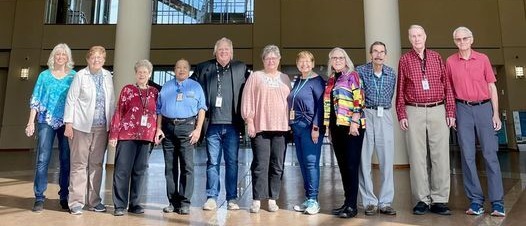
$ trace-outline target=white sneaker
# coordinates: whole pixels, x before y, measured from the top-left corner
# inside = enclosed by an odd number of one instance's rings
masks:
[[[306,200],[302,203],[298,205],[296,205],[292,208],[296,211],[299,212],[304,212],[307,207],[308,201],[308,199]]]
[[[239,210],[240,208],[238,204],[237,205],[237,200],[233,199],[231,200],[229,200],[227,204],[227,209],[230,210]]]
[[[204,205],[203,206],[203,210],[206,210],[211,211],[216,209],[217,208],[217,204],[216,200],[212,198],[208,198]]]
[[[276,200],[270,199],[268,201],[268,207],[269,212],[275,212],[279,210],[279,206],[276,204]]]
[[[258,213],[260,209],[261,205],[260,200],[254,200],[253,199],[252,204],[250,208],[250,212],[253,213]]]
[[[310,215],[314,215],[320,212],[320,207],[317,201],[313,199],[309,199],[306,206],[305,213]]]

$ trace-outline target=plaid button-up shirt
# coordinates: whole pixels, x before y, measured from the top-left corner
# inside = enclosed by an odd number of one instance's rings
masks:
[[[356,70],[359,74],[363,82],[363,87],[365,95],[365,104],[366,108],[378,107],[379,106],[383,107],[387,109],[391,108],[391,104],[394,93],[395,86],[396,82],[396,75],[393,69],[387,65],[383,65],[382,71],[382,75],[379,77],[374,74],[373,64],[370,61],[369,63],[356,67]]]
[[[399,62],[398,75],[399,75],[396,100],[396,109],[399,120],[407,118],[405,106],[409,103],[431,103],[445,101],[446,117],[455,117],[455,105],[451,82],[446,75],[444,65],[441,57],[437,52],[426,49],[424,60],[420,58],[417,52],[413,49],[402,55]],[[424,90],[423,84],[423,80],[427,80],[430,89]]]

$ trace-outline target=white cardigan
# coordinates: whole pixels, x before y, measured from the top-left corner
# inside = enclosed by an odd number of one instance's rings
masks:
[[[91,130],[95,111],[96,99],[96,88],[88,67],[87,67],[76,73],[69,90],[66,101],[64,116],[64,123],[72,123],[73,128],[79,131],[89,133]],[[115,106],[115,99],[112,75],[108,70],[102,69],[104,78],[103,85],[104,85],[105,101],[106,129],[109,131],[112,118]]]

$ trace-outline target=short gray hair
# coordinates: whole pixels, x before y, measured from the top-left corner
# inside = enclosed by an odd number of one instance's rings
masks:
[[[147,59],[143,59],[136,62],[134,67],[135,73],[141,67],[143,67],[147,69],[150,75],[152,73],[153,67],[152,63],[148,60]]]
[[[422,26],[414,24],[415,25],[411,25],[408,30],[408,34],[410,30],[415,29],[421,29],[424,33],[424,34],[426,33],[424,28]]]
[[[264,58],[271,53],[273,53],[279,58],[281,58],[280,51],[278,47],[275,45],[271,44],[266,46],[265,46],[262,51],[262,56],[261,54],[262,59],[266,59]]]
[[[64,43],[60,43],[55,46],[51,52],[47,63],[48,67],[50,70],[54,70],[54,58],[55,54],[61,51],[65,52],[68,58],[68,60],[66,64],[66,68],[71,69],[69,70],[73,69],[74,65],[74,60],[73,62],[71,50],[68,45]]]
[[[462,31],[466,32],[469,36],[473,37],[473,32],[472,34],[471,30],[466,27],[462,26],[461,26],[457,28],[453,31],[453,38],[455,38],[455,36],[458,31]]]

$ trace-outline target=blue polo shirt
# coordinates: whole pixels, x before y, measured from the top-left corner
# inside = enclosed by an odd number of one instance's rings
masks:
[[[160,92],[157,103],[157,114],[170,118],[186,118],[196,116],[200,109],[207,110],[203,89],[198,82],[188,78],[181,82],[178,82],[175,78],[165,83]],[[177,100],[178,93],[182,93],[182,100]]]

